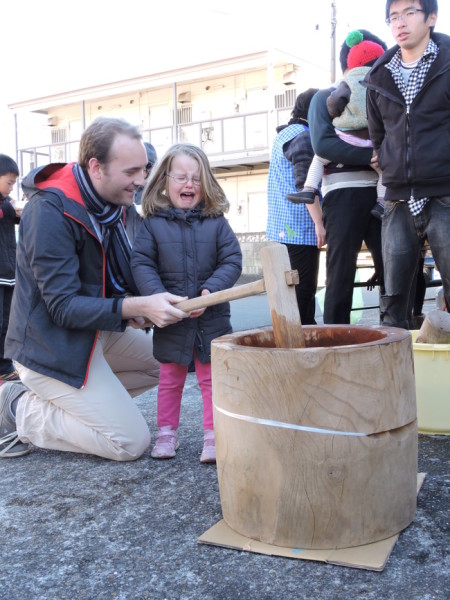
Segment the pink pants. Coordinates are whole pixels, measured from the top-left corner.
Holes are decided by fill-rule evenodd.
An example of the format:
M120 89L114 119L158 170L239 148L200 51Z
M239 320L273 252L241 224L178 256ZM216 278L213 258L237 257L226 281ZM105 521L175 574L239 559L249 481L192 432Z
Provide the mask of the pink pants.
M157 398L157 426L160 427L169 425L174 429L178 429L179 424L182 394L188 370L188 366L171 363L161 363L160 368L160 379ZM197 355L194 350L195 369L203 400L203 425L204 429L213 429L212 389L211 372L211 363L204 364L199 361Z

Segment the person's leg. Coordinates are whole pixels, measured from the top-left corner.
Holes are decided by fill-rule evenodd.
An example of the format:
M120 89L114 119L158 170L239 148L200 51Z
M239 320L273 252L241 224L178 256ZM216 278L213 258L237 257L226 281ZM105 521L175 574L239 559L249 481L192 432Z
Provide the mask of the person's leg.
M370 211L376 200L375 188L365 188L347 188L330 191L325 197L323 203L323 219L326 232L327 246L327 260L326 287L324 309L324 324L349 324L352 301L357 259L370 218Z
M0 335L0 375L8 375L14 371L14 367L12 361L4 355L5 340L9 322L11 302L14 288L9 286L0 285L0 328L1 326Z
M315 297L317 288L320 254L320 249L314 246L302 245L286 244L292 269L298 271L299 277L299 284L295 288L300 317L302 324L307 325L315 324L315 312L316 302Z
M319 188L320 183L322 179L325 165L329 164L329 161L320 157L315 154L309 167L306 180L302 189L301 188L298 192L286 194L286 199L296 204L303 203L310 204L314 203L315 197ZM300 162L294 165L294 178L298 181L297 172L300 168L301 164ZM295 186L299 189L298 185Z
M195 370L202 396L203 406L203 427L205 430L209 430L213 429L213 419L212 396L211 363L201 363L198 358L196 353L194 350Z
M314 155L309 168L303 189L317 191L322 180L324 171L324 166L330 163L329 161L317 155Z
M385 293L381 295L380 302L381 321L383 325L409 329L411 325L410 305L411 292L415 279L423 241L420 231L423 227L422 222L422 217L412 217L407 202L396 202L386 201L384 217L382 223L382 245L384 272Z
M426 220L426 233L437 269L441 277L447 309L450 311L450 206L450 196L434 197L428 202L424 209Z
M370 251L374 265L376 282L379 289L379 299L385 293L384 282L384 271L382 255L381 230L381 219L375 218L370 218L368 222L366 231L364 235L364 240L369 251ZM380 311L380 323L381 321L381 309ZM372 217L373 217L373 208L371 212Z
M413 316L422 316L423 312L423 306L426 293L426 282L424 272L424 256L422 255L419 260L415 281L415 285L414 294L412 302L412 310Z
M150 444L150 434L146 422L130 395L112 371L103 354L102 337L104 332L100 332L92 357L86 385L80 389L75 388L53 378L42 375L17 363L15 363L23 382L30 390L22 395L18 403L16 417L17 431L21 440L42 448L91 454L118 461L134 460L143 454Z
M132 397L137 396L158 385L160 365L153 355L153 338L151 333L146 334L145 330L128 327L124 332L102 332L102 342L105 358L115 374Z
M187 365L179 365L175 363L162 363L160 373L160 382L158 387L157 404L157 427L163 427L170 426L172 430L177 430L179 425L181 404L182 394L187 374Z
M152 459L169 459L174 457L179 446L178 437L178 431L181 405L182 393L188 370L188 366L174 363L162 363L160 373L160 381L158 389L157 402L157 421L158 431L155 443L151 452Z
M201 391L203 403L203 416L204 442L202 452L200 458L200 463L216 463L215 435L213 425L212 389L211 370L211 363L201 363L198 359L196 352L194 351L195 366L197 377Z

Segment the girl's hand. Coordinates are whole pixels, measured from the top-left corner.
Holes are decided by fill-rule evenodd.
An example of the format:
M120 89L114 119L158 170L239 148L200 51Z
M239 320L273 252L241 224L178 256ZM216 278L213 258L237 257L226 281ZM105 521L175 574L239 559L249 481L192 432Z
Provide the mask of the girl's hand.
M189 316L191 318L197 318L203 314L206 309L207 308L202 308L204 309L197 309L191 312ZM203 289L201 293L201 296L204 296L210 294L210 291L206 289Z
M153 323L143 317L136 317L128 320L127 324L131 327L137 329L145 329L147 330L152 328L153 327Z

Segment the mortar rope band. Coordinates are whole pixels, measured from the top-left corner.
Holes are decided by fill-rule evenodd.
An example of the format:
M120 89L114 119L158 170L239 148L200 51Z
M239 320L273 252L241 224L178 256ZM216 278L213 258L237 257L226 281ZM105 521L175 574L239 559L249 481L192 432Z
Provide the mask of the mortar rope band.
M359 437L367 437L367 434L355 432L348 432L332 430L303 426L282 422L267 419L263 419L235 413L233 413L221 408L214 404L215 409L219 412L229 417L245 421L250 423L295 430L313 433L332 435L350 436Z

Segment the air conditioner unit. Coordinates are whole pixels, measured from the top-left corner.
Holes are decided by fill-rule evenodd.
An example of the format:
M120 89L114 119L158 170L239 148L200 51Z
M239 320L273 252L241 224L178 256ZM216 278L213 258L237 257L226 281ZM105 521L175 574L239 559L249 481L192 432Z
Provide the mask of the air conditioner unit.
M51 127L53 127L57 125L58 123L58 118L55 116L50 116L52 117L48 117L47 121L47 125Z
M178 95L178 102L182 104L185 103L190 103L191 101L191 93L189 92L184 92L179 94Z
M283 84L285 85L289 85L296 84L297 82L297 74L296 70L291 70L293 71L289 71L283 75Z

